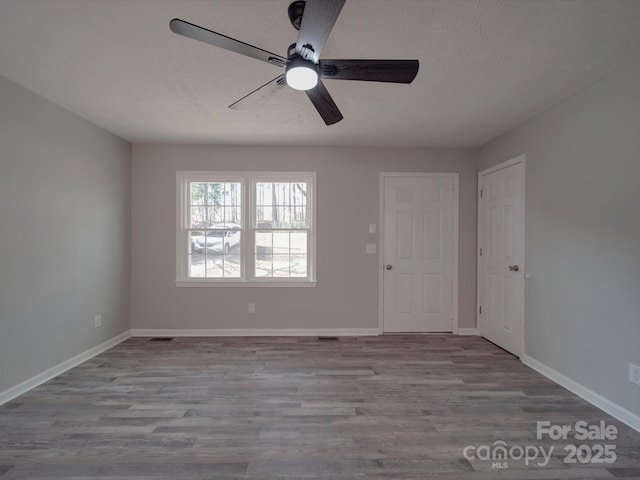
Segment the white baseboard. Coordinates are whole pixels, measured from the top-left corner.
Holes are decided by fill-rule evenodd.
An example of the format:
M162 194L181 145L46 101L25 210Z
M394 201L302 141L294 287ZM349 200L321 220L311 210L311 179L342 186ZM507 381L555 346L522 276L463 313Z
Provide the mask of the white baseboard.
M131 332L127 331L123 333L65 361L38 374L4 391L0 392L0 405L5 403L21 395L38 386L80 364L109 349L131 337Z
M523 355L521 361L526 365L540 373L556 383L562 386L622 422L639 432L640 430L640 417L632 412L606 398L577 382L533 358L527 355Z
M479 332L477 328L458 328L457 331L457 335L464 336L478 336Z
M235 336L240 337L263 336L376 336L380 334L377 328L338 328L332 329L327 329L132 329L130 334L134 337L226 337Z

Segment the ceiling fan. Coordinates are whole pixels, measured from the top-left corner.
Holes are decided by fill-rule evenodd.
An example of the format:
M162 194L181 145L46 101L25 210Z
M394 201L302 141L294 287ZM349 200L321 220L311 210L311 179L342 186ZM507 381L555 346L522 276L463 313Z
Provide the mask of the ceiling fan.
M344 118L323 83L322 79L354 80L410 84L417 75L419 64L418 60L368 60L364 59L352 60L330 60L320 59L321 52L346 0L296 0L288 7L288 15L292 24L299 32L297 42L288 48L287 58L177 18L170 21L170 28L175 33L269 63L278 67L285 67L285 72L229 106L233 109L245 109L256 101L280 90L286 85L298 90L304 90L326 124L331 126Z

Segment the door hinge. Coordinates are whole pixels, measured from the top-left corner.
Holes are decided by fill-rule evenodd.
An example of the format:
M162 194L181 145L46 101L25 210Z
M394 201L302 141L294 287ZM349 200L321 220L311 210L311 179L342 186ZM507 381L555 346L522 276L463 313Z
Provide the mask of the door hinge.
M482 199L483 195L483 189L481 189L480 192L480 196Z
M483 250L481 247L479 251L480 256L484 255L483 254Z
M479 314L482 314L482 306L479 306Z

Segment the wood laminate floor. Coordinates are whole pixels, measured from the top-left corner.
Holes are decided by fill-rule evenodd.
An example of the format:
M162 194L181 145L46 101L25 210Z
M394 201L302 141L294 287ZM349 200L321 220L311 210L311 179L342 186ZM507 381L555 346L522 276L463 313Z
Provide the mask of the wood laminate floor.
M394 479L587 479L640 478L640 434L523 365L515 358L481 338L437 335L342 338L336 342L304 338L178 338L166 343L135 337L0 407L0 480L31 479L193 480L198 479ZM603 421L618 428L615 441L576 441L570 434L568 441L536 440L536 421L573 425L580 420L593 424ZM546 466L509 458L498 463L464 458L464 447L496 447L501 440L516 458L522 449L554 448ZM597 444L615 444L615 463L566 464L566 444L585 445L581 456L597 454Z

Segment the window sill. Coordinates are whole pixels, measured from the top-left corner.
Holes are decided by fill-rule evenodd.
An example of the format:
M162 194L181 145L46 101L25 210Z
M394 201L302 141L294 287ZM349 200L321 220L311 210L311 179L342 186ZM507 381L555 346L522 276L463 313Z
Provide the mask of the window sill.
M174 282L177 287L245 287L243 288L262 287L316 287L317 281L312 281L287 282L285 281L276 282L270 281L231 281L227 282L221 281L182 280Z

